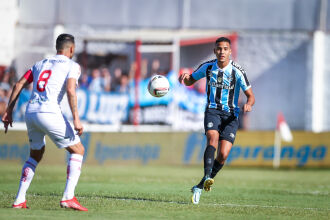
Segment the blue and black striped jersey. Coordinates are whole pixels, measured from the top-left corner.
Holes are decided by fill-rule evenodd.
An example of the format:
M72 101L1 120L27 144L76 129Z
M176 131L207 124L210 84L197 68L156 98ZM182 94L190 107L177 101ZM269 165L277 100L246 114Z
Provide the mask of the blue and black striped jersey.
M217 64L217 58L206 62L202 64L192 73L192 77L196 80L206 77L207 108L219 109L224 111L231 112L238 116L239 112L238 100L241 87L244 92L251 87L245 72L241 66L231 60L227 66L223 69L219 68Z

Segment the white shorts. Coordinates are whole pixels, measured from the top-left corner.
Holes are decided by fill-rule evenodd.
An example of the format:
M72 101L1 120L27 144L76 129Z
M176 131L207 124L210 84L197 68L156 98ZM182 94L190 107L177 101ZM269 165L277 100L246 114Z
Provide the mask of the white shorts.
M46 144L45 139L45 135L48 135L52 141L56 144L58 148L65 148L76 144L80 142L80 138L74 131L68 120L60 113L26 113L25 118L27 127L30 146L32 150L40 150Z

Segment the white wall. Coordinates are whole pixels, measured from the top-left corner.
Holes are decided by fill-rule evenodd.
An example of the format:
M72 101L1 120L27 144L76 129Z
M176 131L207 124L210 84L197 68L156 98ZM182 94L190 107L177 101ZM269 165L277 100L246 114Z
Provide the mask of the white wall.
M15 26L18 19L18 9L16 0L0 0L0 55L0 65L6 66L10 65L14 57L14 50L15 30Z

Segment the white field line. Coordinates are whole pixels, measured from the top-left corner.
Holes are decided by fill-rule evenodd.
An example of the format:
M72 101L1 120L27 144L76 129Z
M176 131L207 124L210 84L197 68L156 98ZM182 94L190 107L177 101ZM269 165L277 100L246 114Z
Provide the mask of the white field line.
M245 204L232 204L228 203L230 204L210 204L215 206L230 207L248 207L261 208L280 209L298 209L309 210L326 211L330 211L330 208L321 208L303 207L294 207L280 206L262 205Z
M288 209L305 210L326 211L330 211L330 208L326 208L304 207L294 207L270 205L265 205L247 204L243 204L221 203L204 203L202 202L199 204L195 206L208 206L231 207L239 207L254 208L275 209ZM112 196L98 196L92 195L94 196L78 196L78 200L79 198L90 199L99 199L101 198L111 200L129 201L144 202L155 202L164 203L175 204L184 205L191 204L190 202L180 201L171 201L143 198L127 198ZM32 194L29 196L38 197L50 197L48 195ZM60 195L50 195L51 196L55 196L57 197Z
M325 208L305 207L295 207L279 206L265 205L245 204L241 204L221 203L212 203L214 204L206 203L201 203L198 205L206 206L213 205L211 206L230 207L237 207L256 208L275 209L295 209L323 211L330 211L330 208ZM105 198L107 198L117 200L129 201L148 202L158 202L174 204L179 204L183 205L186 204L190 204L190 202L170 201L153 199L135 198L127 198L113 197L109 197L105 196ZM100 198L97 196L93 196L92 198L94 197L96 198ZM83 198L90 198L92 197L84 197L83 195Z
M326 211L330 211L330 208L323 208L303 207L296 207L278 206L264 205L244 204L218 203L211 204L209 203L202 203L197 205L207 206L212 205L212 206L229 207L238 207L255 208L274 209L298 209L307 210ZM140 198L118 198L112 197L108 199L123 200L124 200L144 202L159 202L175 204L189 204L191 203L185 202L168 201L160 200L152 200Z
M303 207L296 207L278 206L264 205L244 204L235 204L227 203L229 204L223 203L216 203L212 204L208 203L197 204L199 205L206 206L213 205L211 206L230 207L238 207L255 208L274 209L298 209L307 210L326 211L330 211L330 208L323 208ZM185 202L167 201L159 200L137 199L139 198L136 199L132 198L133 199L125 198L112 198L110 199L121 200L127 200L143 202L159 202L175 204L191 204L187 202Z

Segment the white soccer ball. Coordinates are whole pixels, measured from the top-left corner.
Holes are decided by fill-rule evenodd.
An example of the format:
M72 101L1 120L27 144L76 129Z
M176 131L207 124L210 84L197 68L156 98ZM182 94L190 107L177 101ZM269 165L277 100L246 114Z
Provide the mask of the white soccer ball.
M151 95L155 97L161 97L167 94L170 86L168 81L166 77L161 75L154 75L150 80L148 84L148 90Z

